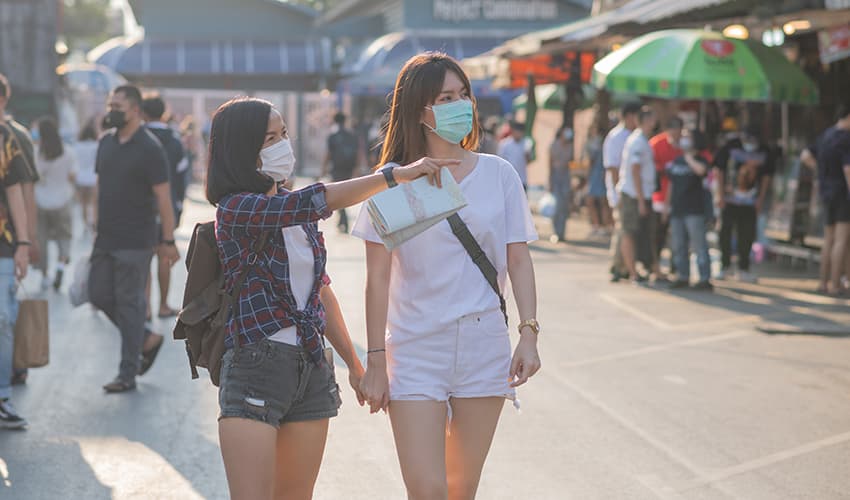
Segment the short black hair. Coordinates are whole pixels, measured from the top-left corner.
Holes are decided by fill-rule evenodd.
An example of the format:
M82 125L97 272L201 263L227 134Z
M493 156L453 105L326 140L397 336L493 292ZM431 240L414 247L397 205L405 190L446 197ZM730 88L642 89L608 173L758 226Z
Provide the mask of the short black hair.
M706 137L704 133L698 129L692 129L689 131L690 135L693 149L697 151L704 151L707 147L707 141Z
M753 138L760 141L762 136L762 129L761 124L753 123L748 125L745 129L744 134L745 137Z
M622 116L624 117L628 115L638 115L642 108L642 103L635 101L629 102L623 105L621 112Z
M265 140L269 117L273 107L270 102L252 97L238 97L227 102L219 107L213 118L210 132L206 186L206 196L209 202L216 206L225 195L243 192L266 193L274 186L274 179L258 170L257 161Z
M341 112L337 112L334 116L333 120L336 124L340 125L344 125L346 122L347 118L345 114Z
M648 118L654 116L655 114L654 110L649 106L642 106L638 113L638 118L639 122L642 122Z
M121 93L129 100L135 104L136 106L141 107L142 103L142 96L141 92L137 86L127 84L129 85L122 85L117 87L113 90L113 94Z
M846 102L842 102L837 106L836 111L836 120L841 120L847 118L850 114L850 103Z
M0 97L9 98L11 93L11 88L8 79L2 74L0 74Z
M677 116L672 116L666 123L665 129L682 129L684 126L684 122L681 118Z
M515 120L510 120L509 125L510 129L522 132L526 132L526 124Z
M142 112L150 119L160 121L165 113L166 107L165 101L157 94L151 94L143 98L141 105Z
M39 140L39 154L47 160L53 160L60 157L64 154L64 149L62 140L59 134L57 121L50 117L44 117L38 120Z

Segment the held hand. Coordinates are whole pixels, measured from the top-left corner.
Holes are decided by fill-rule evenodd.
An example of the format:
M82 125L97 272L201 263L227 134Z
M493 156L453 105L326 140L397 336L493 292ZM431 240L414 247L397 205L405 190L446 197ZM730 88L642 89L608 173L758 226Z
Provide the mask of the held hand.
M373 414L386 409L389 404L389 384L385 361L372 363L370 359L370 361L360 383L360 389L369 405L370 413Z
M423 176L427 176L430 184L441 187L441 171L442 167L456 166L461 164L461 160L451 159L435 159L424 157L408 165L397 167L393 170L393 175L398 183L409 182Z
M366 402L366 398L361 389L361 384L363 376L365 372L362 366L358 361L355 366L349 368L349 382L356 395L359 405L364 406Z
M18 280L23 280L27 274L30 261L30 257L29 255L30 249L25 246L18 246L14 253L15 275Z
M157 251L158 258L163 260L168 263L170 267L177 263L180 259L180 256L176 246L169 244L160 244Z
M536 334L532 333L524 333L521 338L515 350L511 365L510 377L511 383L511 387L517 387L526 383L528 379L538 372L541 367L541 363L537 349Z

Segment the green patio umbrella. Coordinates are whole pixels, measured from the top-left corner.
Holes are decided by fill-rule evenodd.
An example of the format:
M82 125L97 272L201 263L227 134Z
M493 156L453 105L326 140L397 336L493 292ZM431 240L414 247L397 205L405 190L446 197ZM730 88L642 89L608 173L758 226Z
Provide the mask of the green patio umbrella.
M536 85L534 92L538 108L548 110L553 110L557 111L562 109L565 98L566 99L563 85L557 84L545 84L541 85ZM528 100L528 94L527 92L516 97L512 103L514 110L524 109Z
M662 98L702 100L706 99L785 102L796 104L816 104L818 100L817 86L801 69L786 59L778 49L770 48L757 41L727 38L717 32L698 30L668 30L651 33L637 38L595 63L592 83L613 92L625 92Z

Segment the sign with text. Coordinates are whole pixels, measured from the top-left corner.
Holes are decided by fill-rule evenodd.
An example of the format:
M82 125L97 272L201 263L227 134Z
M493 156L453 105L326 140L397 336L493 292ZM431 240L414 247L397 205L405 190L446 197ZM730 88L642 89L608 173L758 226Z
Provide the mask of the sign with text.
M850 57L850 25L847 25L820 31L818 34L820 57L822 63L827 64L849 57Z
M554 20L558 18L558 2L554 0L433 0L433 16L437 20L457 23L482 20L489 21L529 21Z

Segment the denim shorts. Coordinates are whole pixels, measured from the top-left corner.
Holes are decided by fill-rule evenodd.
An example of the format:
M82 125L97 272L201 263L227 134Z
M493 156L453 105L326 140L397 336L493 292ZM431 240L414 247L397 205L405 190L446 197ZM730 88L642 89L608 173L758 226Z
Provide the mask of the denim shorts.
M324 358L316 365L303 348L266 339L257 343L228 350L222 360L219 395L220 419L234 417L256 420L278 428L284 423L324 419L336 416L341 403L339 388L336 382L333 365Z

